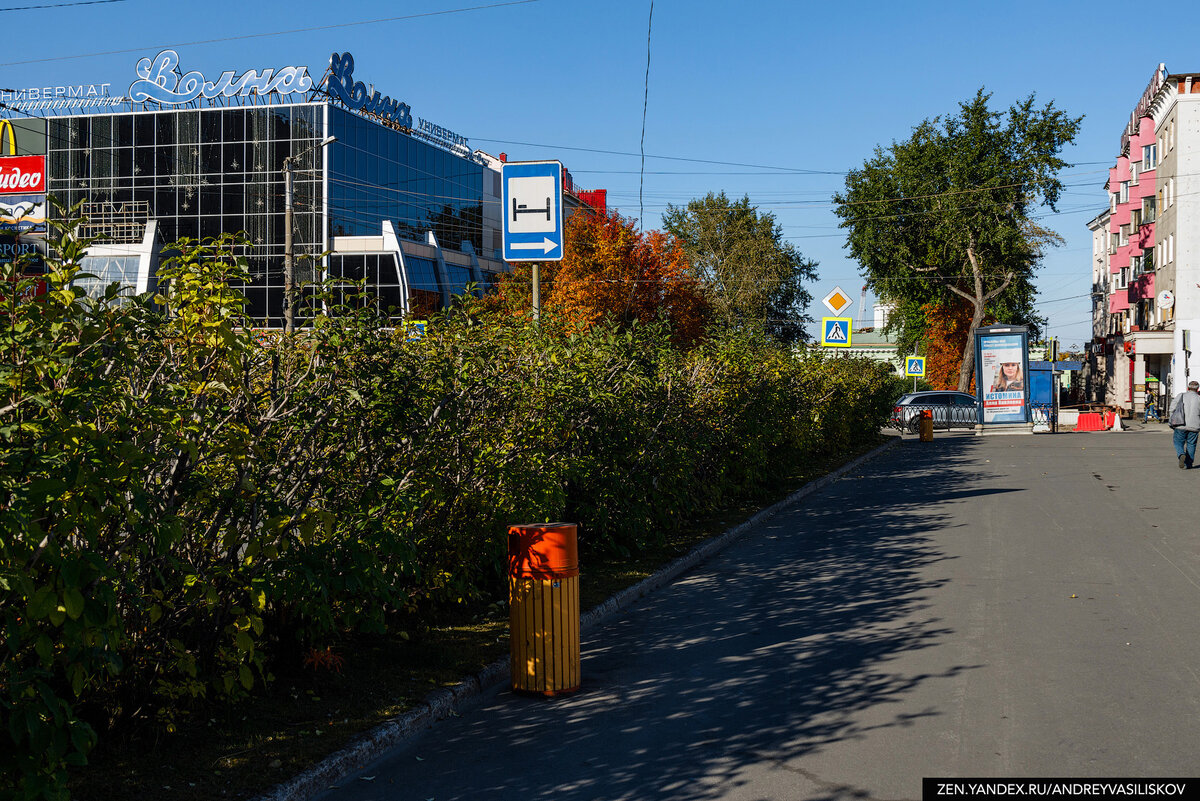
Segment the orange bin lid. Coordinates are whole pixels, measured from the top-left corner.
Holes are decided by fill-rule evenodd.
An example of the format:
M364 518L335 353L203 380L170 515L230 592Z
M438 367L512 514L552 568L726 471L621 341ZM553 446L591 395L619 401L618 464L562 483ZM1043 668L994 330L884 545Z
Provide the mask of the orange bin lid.
M579 575L577 536L577 525L569 523L516 524L509 528L508 552L509 572L510 577L545 579L567 578Z

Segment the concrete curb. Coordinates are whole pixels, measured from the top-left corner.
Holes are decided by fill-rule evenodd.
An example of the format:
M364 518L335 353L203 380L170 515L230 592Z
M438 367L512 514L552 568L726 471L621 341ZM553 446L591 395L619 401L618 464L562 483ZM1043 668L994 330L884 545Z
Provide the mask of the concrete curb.
M316 765L259 797L259 801L308 801L356 770L362 768L391 748L429 728L435 723L481 702L486 692L509 680L509 660L505 658L496 661L454 686L433 691L412 709L377 727ZM646 579L616 594L581 617L581 629L585 631L605 622L653 591L671 582L688 570L703 562L730 545L750 530L823 488L863 463L899 443L900 437L899 436L804 486L781 501L760 511L742 523L703 543Z

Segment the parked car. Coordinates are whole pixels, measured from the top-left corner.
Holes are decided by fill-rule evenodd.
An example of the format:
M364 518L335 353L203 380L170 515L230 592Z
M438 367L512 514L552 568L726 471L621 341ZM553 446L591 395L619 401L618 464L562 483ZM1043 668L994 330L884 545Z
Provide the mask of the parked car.
M891 417L891 425L901 431L918 433L921 411L927 409L933 412L934 427L942 429L974 427L978 419L979 400L971 394L954 391L923 391L904 395L896 402Z

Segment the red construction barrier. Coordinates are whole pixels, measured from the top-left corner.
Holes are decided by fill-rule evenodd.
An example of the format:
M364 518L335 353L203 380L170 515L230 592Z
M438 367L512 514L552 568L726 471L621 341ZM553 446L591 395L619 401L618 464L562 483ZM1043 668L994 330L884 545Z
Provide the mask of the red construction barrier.
M1078 432L1089 431L1101 431L1111 429L1115 424L1116 416L1115 412L1094 412L1090 413L1080 413L1074 430Z

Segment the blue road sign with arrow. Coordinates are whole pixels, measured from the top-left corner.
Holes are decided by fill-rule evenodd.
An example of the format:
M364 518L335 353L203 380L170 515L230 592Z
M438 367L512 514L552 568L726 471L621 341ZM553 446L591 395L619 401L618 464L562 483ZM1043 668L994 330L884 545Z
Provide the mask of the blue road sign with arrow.
M506 162L502 168L503 257L505 261L557 261L563 258L562 166L559 161Z

